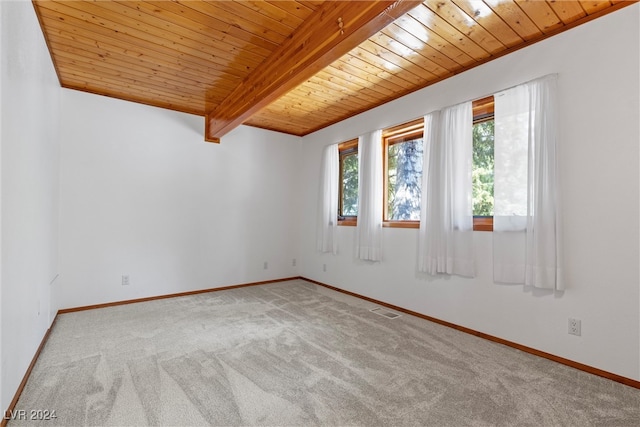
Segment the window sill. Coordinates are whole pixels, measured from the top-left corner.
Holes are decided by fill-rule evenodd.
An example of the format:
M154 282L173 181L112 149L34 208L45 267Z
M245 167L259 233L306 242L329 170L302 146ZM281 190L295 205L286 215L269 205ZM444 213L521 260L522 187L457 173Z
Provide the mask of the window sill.
M473 220L474 223L473 228L474 231L487 231L492 232L493 230L493 217L474 217Z
M493 232L493 217L474 217L474 222L473 231L486 231ZM421 226L419 221L383 221L383 227L388 228L410 228L417 229ZM338 226L351 226L353 227L357 226L357 219L338 220Z
M384 221L383 223L383 227L398 228L416 228L416 229L420 227L420 222L418 221Z

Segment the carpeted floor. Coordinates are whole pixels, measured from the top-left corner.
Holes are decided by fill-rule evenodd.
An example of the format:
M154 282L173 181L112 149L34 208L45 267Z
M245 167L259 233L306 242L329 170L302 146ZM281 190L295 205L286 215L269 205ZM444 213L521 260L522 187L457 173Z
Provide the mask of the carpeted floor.
M432 426L640 426L640 390L589 374L405 314L393 320L369 311L374 304L301 281L277 283L60 315L15 409L25 411L27 420L13 420L8 425L221 425ZM41 418L46 414L30 411L55 411L56 418L48 421L28 420L33 413Z

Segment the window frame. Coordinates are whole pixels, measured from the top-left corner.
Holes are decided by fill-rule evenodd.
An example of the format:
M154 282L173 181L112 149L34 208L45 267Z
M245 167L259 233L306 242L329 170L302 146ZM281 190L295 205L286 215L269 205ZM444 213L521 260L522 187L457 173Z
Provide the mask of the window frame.
M338 202L338 226L357 226L357 215L353 216L346 216L342 215L343 205L343 163L345 158L349 156L358 154L358 137L338 144L339 166L339 178L338 187L339 185L338 194L339 199Z
M473 119L472 126L485 121L495 120L495 99L493 95L476 100L472 102ZM493 216L477 216L473 215L473 231L486 231L493 232Z
M384 130L382 134L382 152L383 174L383 196L382 200L383 218L383 227L402 228L420 228L420 220L388 220L388 150L389 146L395 144L421 138L424 138L424 118L420 118L412 121L395 126Z
M420 220L388 220L388 149L390 145L418 138L424 138L424 119L420 118L383 130L382 136L383 190L382 204L383 214L383 227L402 228L420 228ZM357 216L341 216L343 197L343 166L344 158L350 155L358 154L358 137L338 144L339 157L338 226L357 226ZM489 120L494 120L495 104L494 95L472 101L473 125ZM473 231L493 231L493 216L477 216L473 215Z

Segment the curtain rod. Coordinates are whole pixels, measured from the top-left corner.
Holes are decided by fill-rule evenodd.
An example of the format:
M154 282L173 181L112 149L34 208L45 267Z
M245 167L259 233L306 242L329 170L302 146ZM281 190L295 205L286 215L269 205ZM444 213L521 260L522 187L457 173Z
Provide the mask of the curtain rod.
M531 83L535 81L545 79L551 77L556 77L560 74L556 73L551 73L520 83L519 83L509 87L501 89L495 92L470 99L448 106L442 107L438 109L434 110L428 112L423 115L412 118L400 123L392 125L386 127L390 127L399 126L404 123L419 119L433 112L441 110L443 108L447 108L481 99L491 96L495 96L495 94L509 90L519 86Z
M435 111L439 111L440 109L450 107L468 102L472 102L475 100L485 98L489 96L493 96L497 93L512 89L519 86L554 76L557 77L560 73L551 73L541 76L542 77L537 77L521 83L519 83L509 87L501 89L499 91L488 94L464 101L448 106L442 107L439 109L431 111L420 116L405 120L402 122L386 126L381 130L392 127L399 126L405 123L424 118L425 115L430 114ZM363 135L357 135L352 138L349 138L344 141L347 141L358 138ZM373 131L369 131L364 134L371 132ZM331 143L330 145L335 144ZM337 144L341 142L335 143Z

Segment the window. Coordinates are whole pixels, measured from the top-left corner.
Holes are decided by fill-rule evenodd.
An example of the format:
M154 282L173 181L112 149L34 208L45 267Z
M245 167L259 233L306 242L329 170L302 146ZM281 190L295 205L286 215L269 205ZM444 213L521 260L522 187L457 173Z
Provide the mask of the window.
M494 97L490 96L473 102L473 158L472 181L473 200L474 230L481 231L493 231L494 174Z
M383 206L383 218L386 226L399 227L419 227L421 198L422 163L423 145L423 118L384 131L383 136L384 193Z
M423 133L424 121L423 118L384 130L382 140L384 174L383 205L383 216L384 226L389 227L419 228L421 201L421 192L423 157ZM473 101L473 160L472 179L474 231L493 231L494 170L494 96ZM339 200L338 211L339 225L356 225L358 212L358 138L339 144Z
M339 194L338 213L339 225L356 225L358 209L358 139L355 139L339 144L338 148L339 154Z

